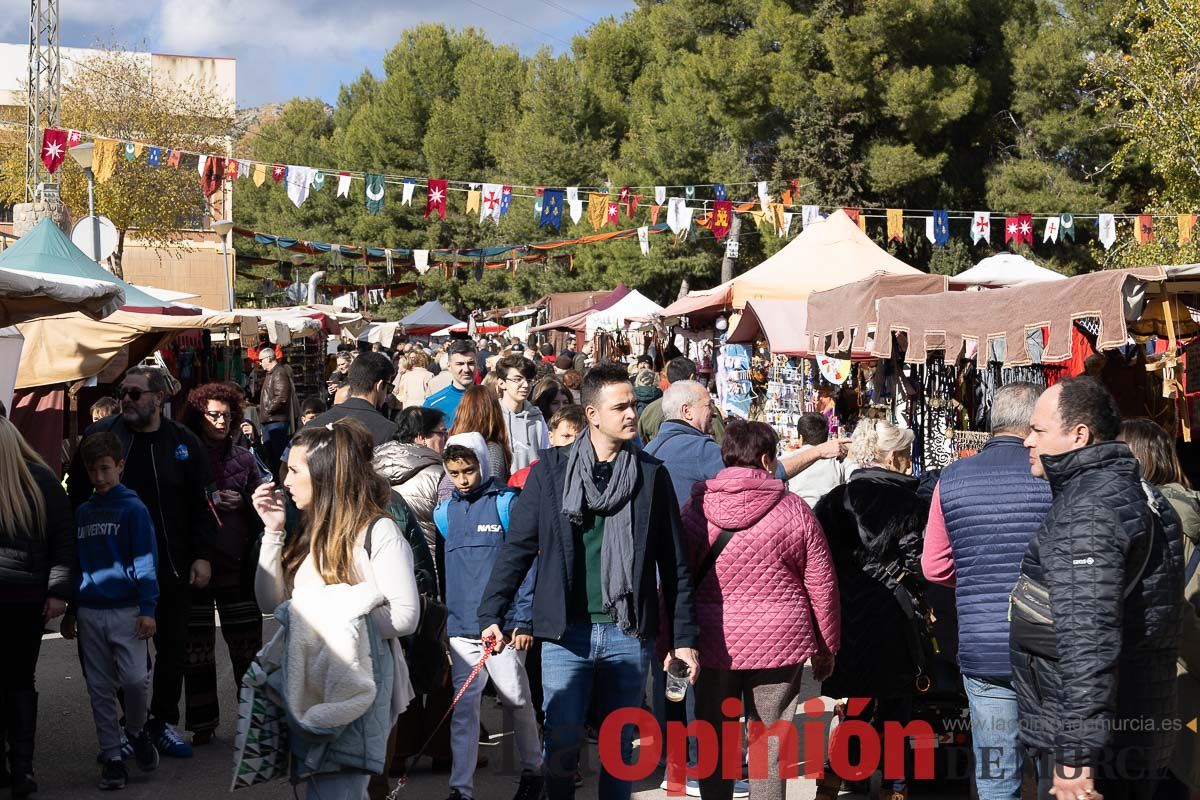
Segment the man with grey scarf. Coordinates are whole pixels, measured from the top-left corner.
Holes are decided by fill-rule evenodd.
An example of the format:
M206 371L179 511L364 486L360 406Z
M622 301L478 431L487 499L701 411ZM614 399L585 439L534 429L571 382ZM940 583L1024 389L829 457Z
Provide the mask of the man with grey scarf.
M541 640L545 720L545 784L548 800L571 800L589 703L594 695L602 719L618 709L641 707L655 637L660 629L656 575L660 577L668 623L660 627L670 635L667 659L677 657L689 665L693 682L699 672L691 580L674 490L665 466L633 445L637 421L635 399L626 371L606 364L589 371L582 384L582 400L589 423L588 433L569 446L543 451L512 511L510 528L478 611L482 637L504 647L504 636L500 626L533 559L540 554L533 606L533 635ZM629 800L632 785L610 774L607 754L602 759L599 792L600 800ZM632 759L634 729L626 725L621 737L621 758L628 764Z

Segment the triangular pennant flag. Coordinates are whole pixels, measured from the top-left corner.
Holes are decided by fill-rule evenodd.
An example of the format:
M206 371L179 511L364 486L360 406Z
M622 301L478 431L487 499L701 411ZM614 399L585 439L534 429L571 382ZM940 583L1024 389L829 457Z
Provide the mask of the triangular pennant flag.
M790 212L785 211L783 215L783 222L779 234L780 238L784 238L789 234L794 214ZM781 204L781 206L786 207L786 205Z
M1196 214L1180 214L1177 216L1178 240L1179 245L1189 244L1192 240L1192 231L1196 223Z
M1065 213L1060 216L1060 223L1059 228L1061 237L1064 242L1069 239L1074 243L1075 237L1075 227L1073 214Z
M599 192L593 192L588 194L588 214L589 222L593 230L598 230L605 225L607 217L607 212L608 194Z
M624 204L628 200L631 194L630 186L626 185L621 187L618 193L617 203Z
M666 186L654 186L654 193L655 203L660 206L664 205L666 201Z
M760 181L757 186L759 202L764 214L767 212L770 200L768 185L768 181Z
M719 242L728 234L730 228L732 217L732 202L727 200L716 200L713 204L713 208L709 228Z
M1018 244L1033 245L1033 222L1031 213L1022 213L1017 215L1017 220Z
M219 157L209 157L204 160L204 168L201 181L202 191L206 197L210 197L221 189L224 181L225 161Z
M66 144L67 148L73 147L81 143L82 139L82 135L80 131L72 129L67 132Z
M1050 242L1057 243L1059 228L1059 217L1055 216L1051 216L1046 221L1043 236L1043 242Z
M887 241L904 242L903 219L903 211L900 209L886 209L887 229Z
M535 201L533 211L534 218L540 222L542 210L542 201L544 193L544 186L539 185L535 187Z
M939 247L943 247L948 243L950 236L948 211L944 210L936 210L933 212L934 228L934 244Z
M167 165L173 168L178 168L179 166L182 154L180 150L168 150Z
M364 178L364 188L365 204L369 214L375 215L383 209L385 201L385 179L383 174L365 173Z
M481 193L480 222L490 219L497 224L499 223L502 192L502 185L495 183L483 183Z
M606 209L606 219L605 224L619 224L619 219L620 207L618 202L608 201Z
M287 166L283 164L274 164L272 168L272 180L276 183L280 183L286 178L287 172Z
M511 205L512 195L512 187L508 185L504 185L501 189L500 215L503 216L507 214Z
M685 193L685 199L695 199L695 188L692 184L684 187Z
M245 161L240 161L238 164L238 178L247 178L251 176L253 165L251 162Z
M148 166L155 167L159 167L160 165L162 151L160 147L153 146L149 148L147 159Z
M1136 222L1135 235L1139 244L1144 245L1154 242L1155 238L1153 215L1147 214L1141 214L1137 216Z
M311 185L313 191L321 191L325 185L326 173L320 170L313 170Z
M925 218L925 233L926 237L930 243L936 244L936 236L935 231L934 218L931 216Z
M266 179L266 165L262 163L258 163L254 165L253 178L254 185L261 187Z
M687 206L683 206L681 216L681 231L677 236L677 241L682 242L685 238L690 237L694 238L693 225L693 221L695 209Z
M642 255L644 256L648 256L650 251L649 238L649 230L648 226L640 226L637 230L638 239Z
M447 181L443 179L435 179L429 178L427 184L428 190L426 207L424 218L428 219L431 214L436 212L443 221L445 219L447 200Z
M543 194L542 203L542 215L539 222L539 226L549 226L558 231L561 227L563 209L565 202L565 189L546 189Z
M429 271L429 249L413 250L414 266L419 274L423 275ZM443 209L444 207L444 193L443 195Z
M402 193L401 204L405 206L411 206L411 202L413 198L416 182L413 178L404 178L402 181Z
M340 172L338 181L337 194L338 197L349 197L349 195L351 184L351 175L347 172Z
M468 189L466 199L465 213L469 214L480 210L481 204L481 192L477 189Z
M67 143L68 133L64 130L53 128L46 128L43 132L43 136L40 156L42 162L50 174L54 173L64 161L67 150Z
M663 205L656 204L652 204L650 208L650 221L651 225L657 225L659 216Z
M726 200L728 199L725 185L719 183L713 185L713 195L715 200Z
M981 241L990 242L990 212L986 211L976 211L973 216L971 232L972 240L972 244L977 244Z
M133 142L126 142L124 145L124 156L127 161L131 161L135 159L137 154L137 150Z
M686 214L686 200L683 198L674 197L669 199L667 214L667 224L671 231L677 236L686 231L687 224L690 224L690 215Z
M811 225L821 219L820 210L819 205L804 205L802 208L802 225L803 229L807 229Z
M1099 239L1106 250L1110 249L1116 240L1116 226L1115 216L1109 212L1098 216Z
M771 203L769 206L769 211L772 228L777 235L781 236L784 222L784 215L785 211L782 203Z
M633 218L643 198L643 196L639 194L631 194L626 202L626 214L629 219Z
M225 179L232 181L236 181L239 176L239 161L232 159L227 159L225 165Z
M197 156L197 170L199 175L203 176L205 171L206 164L209 157L202 154Z

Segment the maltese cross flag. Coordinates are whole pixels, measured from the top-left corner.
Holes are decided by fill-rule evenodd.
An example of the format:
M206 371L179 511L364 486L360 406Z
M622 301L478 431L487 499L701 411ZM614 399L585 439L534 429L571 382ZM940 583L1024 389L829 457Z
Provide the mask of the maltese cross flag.
M53 174L62 163L66 155L68 134L66 130L47 128L44 130L41 154L41 159L49 173Z

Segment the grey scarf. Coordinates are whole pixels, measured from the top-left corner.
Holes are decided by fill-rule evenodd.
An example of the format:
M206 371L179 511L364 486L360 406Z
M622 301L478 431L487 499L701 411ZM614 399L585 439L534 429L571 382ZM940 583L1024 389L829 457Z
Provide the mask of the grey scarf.
M594 482L596 455L589 437L585 432L570 449L566 467L562 509L574 525L583 525L585 499L586 508L605 517L601 557L602 596L605 610L615 620L626 635L637 636L637 623L634 599L633 563L634 559L632 499L638 476L638 466L633 447L627 442L618 453L613 463L613 475L602 493Z

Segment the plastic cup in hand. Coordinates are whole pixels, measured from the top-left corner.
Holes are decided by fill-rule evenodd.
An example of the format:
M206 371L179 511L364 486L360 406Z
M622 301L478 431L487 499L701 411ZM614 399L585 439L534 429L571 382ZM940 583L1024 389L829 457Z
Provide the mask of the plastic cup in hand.
M684 701L689 683L690 667L682 660L674 657L668 664L666 675L666 684L665 695L668 700L674 702Z

